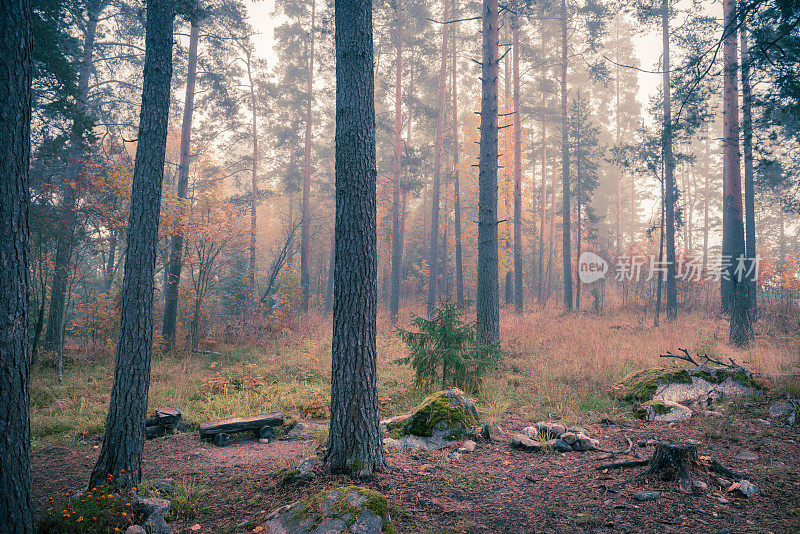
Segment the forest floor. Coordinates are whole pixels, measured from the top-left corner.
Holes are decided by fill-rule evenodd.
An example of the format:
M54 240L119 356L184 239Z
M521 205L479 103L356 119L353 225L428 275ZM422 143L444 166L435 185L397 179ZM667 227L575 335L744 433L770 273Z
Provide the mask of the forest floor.
M767 391L755 398L722 405L723 416L697 417L682 423L643 423L609 396L609 387L630 371L669 363L657 355L678 348L730 358L766 375L791 375L800 369L800 335L762 320L755 342L746 351L727 346L725 321L692 315L657 329L633 313L565 318L549 312L534 312L519 318L503 314L502 334L507 354L479 397L481 415L493 423L493 439L456 461L447 461L448 451L389 451L388 469L365 484L387 495L398 533L546 532L717 532L725 527L734 532L800 533L800 432L795 428L763 423L772 399L800 394L797 378L775 380ZM349 479L321 474L305 485L285 486L280 483L286 471L314 452L325 438L259 443L247 435L221 449L190 432L146 442L143 479L173 478L181 489L172 523L175 532L254 532L273 509L320 490L351 483ZM251 348L215 347L224 356L159 354L153 366L150 407L177 406L192 425L214 418L279 410L299 418L301 407L329 394L330 330L323 319L308 322L303 330ZM35 506L43 513L53 496L57 505L66 491L78 489L86 480L97 456L111 377L111 361L105 356L71 360L60 385L46 366L34 371L32 392L33 476ZM626 440L700 440L699 453L747 475L761 490L750 500L712 489L702 495L684 495L671 482L637 481L610 493L605 488L630 477L641 468L601 471L596 467L609 461L634 459L627 455L603 461L604 452L534 453L510 449L510 436L532 422L550 418L585 427L608 449L624 449ZM379 388L383 415L405 412L425 395L411 388L413 372L392 362L406 352L388 324L379 324ZM633 501L632 494L646 489L662 492L658 501ZM734 457L743 450L757 453L758 460L743 461ZM646 459L652 451L643 447L638 454Z

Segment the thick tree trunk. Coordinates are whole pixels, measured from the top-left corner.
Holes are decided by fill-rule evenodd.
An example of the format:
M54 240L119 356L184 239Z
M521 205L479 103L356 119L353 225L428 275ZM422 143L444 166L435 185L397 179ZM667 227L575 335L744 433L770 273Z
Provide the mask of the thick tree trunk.
M158 242L158 228L169 110L172 63L174 4L173 0L149 0L147 4L145 54L141 111L132 192L122 293L122 306L113 386L101 452L90 477L90 487L102 484L110 474L121 485L134 486L141 480L141 462L150 377L153 326L152 311L154 288L154 273Z
M63 334L67 287L69 282L75 234L76 219L75 212L78 194L78 183L83 163L83 141L86 125L84 120L87 106L89 82L99 13L106 2L91 0L86 3L87 17L85 23L83 48L78 73L78 97L76 103L76 117L73 122L70 134L70 146L68 154L67 169L69 180L64 184L59 233L57 238L48 322L44 342L45 350L53 351L58 349Z
M576 180L576 226L575 230L576 236L576 256L578 262L576 262L575 281L576 286L575 291L575 312L580 313L581 281L579 276L579 259L581 254L581 243L582 223L581 218L582 196L582 183L580 157L576 157L576 170L575 174Z
M482 17L482 68L481 83L482 89L481 112L479 168L478 241L477 290L476 306L479 341L482 345L490 345L499 341L499 306L497 198L498 148L498 127L499 25L498 0L483 0Z
M30 366L28 352L28 295L29 229L28 224L30 143L32 59L32 6L29 0L0 3L0 227L0 400L0 486L0 528L9 534L28 534L34 532L33 513L31 501L29 396Z
M522 163L521 158L522 142L520 108L519 42L519 2L517 2L511 19L513 56L512 60L513 80L514 132L514 308L516 314L522 314L523 308L523 276L522 253L522 207L521 203L522 185Z
M665 193L664 180L662 175L661 187L660 190L661 195L660 200L660 224L659 245L658 264L663 266L664 246L665 220ZM659 270L657 277L657 293L654 317L654 326L658 328L659 324L662 298L663 280L663 270Z
M335 172L336 178L336 239L332 353L331 419L325 462L333 473L348 473L355 476L367 476L386 467L379 425L376 368L377 248L376 219L376 167L372 20L372 0L335 0L336 96Z
M730 311L730 342L741 345L746 344L751 336L751 326L748 310L747 286L745 274L741 269L736 269L736 265L745 256L744 227L743 220L739 142L738 91L737 75L738 63L737 59L736 10L736 0L723 0L724 27L723 48L723 69L724 73L723 92L723 234L722 250L723 260L730 260L730 265L726 265L727 261L723 262L723 281L722 290L723 310Z
M463 259L462 244L462 215L459 166L459 154L458 99L457 68L456 32L457 26L454 22L452 30L451 42L452 58L452 109L453 143L454 191L454 227L455 249L456 301L459 306L464 305Z
M169 261L166 267L165 303L162 327L162 342L167 350L174 348L175 344L178 301L178 293L183 263L182 255L187 211L188 211L187 200L191 146L191 137L196 79L197 49L199 38L199 29L197 20L194 16L191 21L185 99L181 130L180 153L177 187L178 208L172 231Z
M561 56L561 109L562 147L562 249L563 271L563 310L565 314L571 312L573 303L572 294L573 285L572 274L571 247L570 169L569 152L569 136L567 92L568 48L567 17L567 9L566 0L561 0L561 39L562 43Z
M312 119L315 36L315 0L311 0L311 30L309 36L309 53L306 92L307 98L304 152L304 168L302 192L302 210L300 260L300 267L302 299L302 310L307 313L309 308L309 265L310 208L309 204L310 200L311 164L310 154L311 150L311 141Z
M674 320L677 315L677 300L675 238L675 211L674 206L676 189L674 179L674 170L675 166L672 143L671 99L670 82L669 35L669 0L662 0L662 29L663 51L662 55L663 65L663 76L662 80L664 97L663 106L662 149L664 165L664 200L665 222L666 270L666 314L668 322Z
M394 129L394 177L392 205L392 246L391 269L390 298L390 319L393 325L397 322L399 308L401 284L401 274L403 250L403 243L400 238L400 224L402 165L401 151L402 147L402 7L399 0L396 4L395 43L396 54L395 75L395 106Z
M433 318L435 312L439 269L439 243L440 235L439 226L441 174L443 155L444 124L446 99L447 43L448 25L442 25L442 34L441 59L439 78L439 105L437 125L437 136L435 153L434 174L431 208L431 224L429 258L429 275L427 309L428 319ZM443 20L447 21L449 17L449 10L450 0L443 0Z
M754 187L752 110L752 96L750 80L750 64L747 26L743 23L740 29L742 91L742 139L744 162L745 235L745 255L747 259L748 272L752 269L753 273L748 275L744 281L747 287L748 299L749 320L753 322L757 313L757 282L755 273L756 257L756 233Z
M547 191L547 101L546 94L543 90L542 97L542 150L541 179L541 198L539 243L538 272L538 300L540 304L546 303L545 294L544 267L544 239L546 219Z

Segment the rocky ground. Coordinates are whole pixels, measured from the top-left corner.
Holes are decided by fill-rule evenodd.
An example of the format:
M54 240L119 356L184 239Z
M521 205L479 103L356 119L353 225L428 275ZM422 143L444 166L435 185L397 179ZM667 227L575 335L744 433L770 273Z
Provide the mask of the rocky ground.
M727 409L723 415L705 414L680 422L644 422L629 418L605 419L581 424L602 449L627 449L627 438L635 444L630 453L609 459L600 451L558 453L549 447L528 451L511 448L512 438L533 422L512 418L492 427L492 441L479 440L474 452L459 451L462 441L440 450L388 448L388 469L364 484L386 496L397 533L534 532L673 532L800 533L800 432L769 415L770 402L743 402ZM302 498L352 483L349 479L317 473L310 481L283 485L284 477L303 459L314 455L313 439L275 440L263 444L248 436L235 437L228 447L217 447L190 432L147 441L145 448L144 479L169 477L198 491L202 496L172 519L173 532L264 532L270 512ZM744 475L758 487L758 493L746 499L739 490L725 491L713 477L708 488L692 496L680 492L674 482L638 480L617 489L608 489L640 472L641 468L597 470L604 463L650 457L652 447L642 446L650 440L695 440L701 443L698 453ZM50 498L78 488L87 479L99 450L99 441L72 447L48 447L33 454L33 480L35 504L42 514Z

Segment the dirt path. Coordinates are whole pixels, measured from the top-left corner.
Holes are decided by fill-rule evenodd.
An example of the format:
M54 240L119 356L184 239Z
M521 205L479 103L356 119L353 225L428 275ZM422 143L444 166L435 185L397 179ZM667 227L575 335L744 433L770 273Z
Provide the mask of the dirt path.
M724 418L694 418L687 423L657 424L622 421L584 426L607 448L623 448L625 436L635 441L651 439L695 439L703 442L700 453L748 476L761 490L751 500L711 491L703 495L683 495L672 482L633 483L612 494L602 487L626 479L638 471L631 469L602 473L595 469L604 453L527 453L509 448L510 436L529 422L509 419L498 426L491 443L480 443L477 450L453 462L446 462L446 451L389 452L389 470L366 483L389 497L398 533L492 532L503 533L544 532L715 533L726 527L733 533L800 533L800 437L799 430L764 424L766 405L756 405ZM202 441L193 433L146 442L144 479L169 477L205 489L195 516L173 521L174 532L189 532L192 525L201 524L201 532L251 532L272 509L324 488L352 483L349 479L320 475L311 483L298 488L279 485L283 471L313 453L312 441L279 441L264 445L245 437L222 449ZM33 452L34 505L44 507L49 497L78 487L86 479L98 453L97 442L70 447L53 447ZM638 503L631 496L642 489L662 492L660 500ZM739 461L734 456L744 450L757 453L758 461ZM646 459L652 451L646 448L638 451Z

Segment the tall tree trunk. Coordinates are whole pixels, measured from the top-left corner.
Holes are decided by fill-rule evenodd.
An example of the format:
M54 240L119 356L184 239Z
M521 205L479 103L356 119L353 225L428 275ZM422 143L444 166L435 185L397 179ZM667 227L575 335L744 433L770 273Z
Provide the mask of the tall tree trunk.
M335 0L336 96L335 172L336 180L336 240L332 354L331 418L325 461L333 473L349 473L355 476L367 476L386 467L379 425L376 368L377 251L376 218L376 169L372 13L372 0Z
M576 192L576 227L575 231L576 235L576 259L579 259L576 263L575 280L576 287L575 296L575 309L576 313L580 313L581 281L579 275L580 264L582 223L581 219L582 197L582 188L581 163L580 154L578 153L575 164Z
M519 42L519 2L515 2L514 11L512 15L511 25L512 31L513 77L514 135L514 308L516 314L522 314L523 308L523 277L522 254L522 206L521 202L522 186L522 163L521 158L522 142L520 108Z
M497 198L498 148L498 127L499 25L498 0L483 0L482 17L482 67L481 84L482 88L479 169L478 244L477 288L476 306L479 341L482 345L490 345L499 342L499 306Z
M662 147L664 166L664 200L665 222L666 268L666 314L668 322L674 320L677 315L677 296L675 252L675 223L674 219L675 211L674 206L676 189L674 179L674 171L675 165L672 144L672 134L669 47L669 0L662 0L662 6L663 78L662 78L664 98L663 107Z
M29 236L28 218L29 198L29 179L32 61L32 8L30 0L17 0L0 3L0 119L0 400L0 489L0 523L3 531L12 534L30 534L34 532L30 471L30 434L29 403L30 362L28 354L28 290Z
M550 209L549 226L548 249L547 280L547 286L545 294L545 305L551 294L553 266L553 258L555 251L555 225L556 203L556 161L553 159L551 171L551 192Z
M659 266L663 265L664 247L665 219L665 189L663 175L662 176L660 194L661 192L660 204L661 212L660 220L659 249L658 262ZM654 317L654 326L658 328L659 324L662 298L663 280L663 270L659 269L657 277L657 294Z
M564 313L572 312L572 291L573 287L571 253L571 226L570 189L569 144L567 90L568 46L567 19L567 9L566 0L561 0L561 38L562 42L561 59L562 74L561 79L561 99L562 157L562 249L563 271L563 299Z
M616 56L615 95L615 148L619 151L621 147L621 128L620 113L621 109L620 102L620 75L619 34L617 21L616 44L615 48ZM622 196L621 192L622 174L621 163L615 161L616 181L616 206L615 229L615 250L618 259L621 255L622 245L621 217L622 205Z
M538 272L538 300L540 304L545 303L545 284L543 276L544 264L544 239L546 219L547 189L547 99L546 94L543 90L542 95L542 137L541 194L540 224L539 243Z
M709 125L706 124L705 133L706 131L704 146L704 212L703 235L703 261L702 266L704 274L707 270L708 258L709 223L709 207L710 185L710 136Z
M737 18L735 0L723 0L724 27L723 48L723 69L724 73L723 92L723 234L722 250L723 259L730 259L732 264L723 268L723 279L728 278L728 282L723 284L723 308L730 311L730 342L744 346L751 336L751 323L749 319L746 276L742 269L736 269L736 263L744 258L745 246L742 201L739 143L738 91L737 74L738 66L736 24Z
M165 348L170 351L175 345L177 311L178 305L178 293L183 263L182 254L187 210L188 212L187 200L191 145L191 133L196 79L197 49L199 38L199 30L197 18L192 16L191 23L185 98L181 131L180 156L178 172L177 191L178 208L172 231L169 261L166 268L165 304L162 327L162 340Z
M325 308L326 312L332 311L333 307L334 269L335 271L335 231L332 235L331 240L330 258L325 295Z
M401 153L402 145L402 8L400 0L396 1L395 45L396 53L395 78L395 106L394 129L394 174L392 214L392 247L391 270L390 305L390 318L393 325L397 322L399 308L401 284L401 274L403 250L403 243L400 238L400 224L402 165Z
M440 231L439 226L441 174L443 155L444 123L446 100L447 44L448 25L442 25L442 34L441 59L439 78L439 104L434 169L434 176L431 207L431 224L429 262L429 276L427 310L427 317L432 319L435 312L439 269L439 249ZM443 21L447 21L449 17L449 10L450 0L443 0Z
M757 311L757 282L755 274L756 258L756 234L754 188L753 149L752 144L753 137L752 120L752 97L750 79L750 64L747 27L743 20L740 30L742 94L742 139L744 162L744 189L745 211L745 255L747 259L748 271L752 270L752 275L748 274L745 282L748 289L748 308L751 321L755 319Z
M117 230L111 230L110 235L109 253L104 272L104 291L109 292L112 286L116 263L117 235Z
M90 477L90 487L102 484L110 473L119 484L130 487L135 485L141 480L141 464L149 386L152 345L152 309L154 289L154 273L157 250L161 191L166 145L171 83L174 4L173 0L147 0L145 57L141 111L132 192L122 293L122 306L114 377L101 452Z
M69 281L75 234L76 218L75 212L78 194L78 183L84 161L84 135L86 126L85 117L87 106L89 82L99 14L105 2L90 0L86 3L87 17L85 24L83 48L78 73L78 97L76 101L76 114L70 132L70 145L67 164L67 180L63 188L60 226L56 244L56 251L48 321L44 342L44 350L57 350L63 333L67 286Z
M258 143L257 98L252 75L251 64L251 58L248 51L247 64L247 69L250 93L252 121L252 161L250 205L250 232L249 255L248 278L249 291L248 299L250 303L248 306L252 314L257 298L255 282L256 260L257 209L258 189L258 162L259 158Z
M454 221L456 288L456 301L459 306L464 304L463 260L462 243L462 216L459 163L459 137L457 63L456 32L457 26L454 22L452 30L451 42L452 58L452 111L453 145L454 193Z
M311 146L313 91L315 32L315 0L311 0L312 11L311 18L311 30L309 36L309 53L306 91L307 95L304 156L304 168L302 192L302 212L300 261L302 301L302 310L307 313L309 308L309 260L310 210L309 202L310 198L311 164L310 156Z

